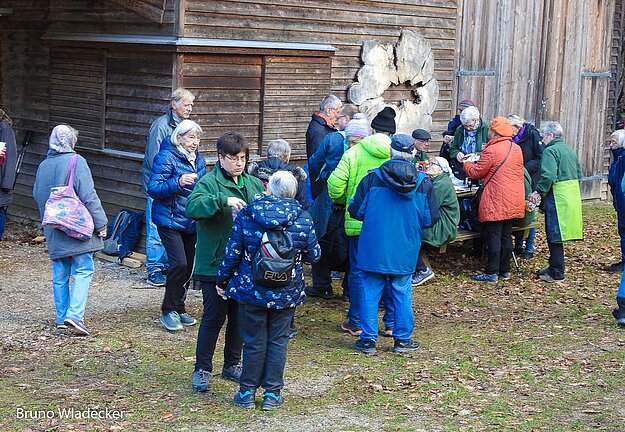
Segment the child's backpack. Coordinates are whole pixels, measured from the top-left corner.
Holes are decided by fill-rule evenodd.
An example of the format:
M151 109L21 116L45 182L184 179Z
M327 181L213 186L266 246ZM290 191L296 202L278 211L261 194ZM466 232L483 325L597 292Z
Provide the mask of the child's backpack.
M295 268L295 261L296 253L290 233L285 230L270 230L263 233L260 244L252 260L252 270L254 283L261 286L269 288L276 288L285 287L291 284L294 276Z
M137 212L126 209L121 209L115 216L108 228L107 237L104 242L103 253L110 255L119 255L120 262L124 258L130 255L136 246L140 238L142 225L144 218L144 212Z

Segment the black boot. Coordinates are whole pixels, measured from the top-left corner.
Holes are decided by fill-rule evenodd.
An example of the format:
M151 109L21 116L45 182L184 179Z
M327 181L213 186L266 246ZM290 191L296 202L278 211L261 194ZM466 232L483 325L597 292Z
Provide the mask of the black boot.
M625 298L621 297L617 297L617 299L618 309L614 309L612 313L613 317L617 320L617 324L621 326L625 326Z

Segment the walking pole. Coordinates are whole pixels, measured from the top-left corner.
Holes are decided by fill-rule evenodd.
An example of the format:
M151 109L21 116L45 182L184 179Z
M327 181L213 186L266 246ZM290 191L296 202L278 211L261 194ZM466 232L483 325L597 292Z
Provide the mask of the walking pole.
M22 147L18 156L16 168L16 172L13 185L13 188L15 188L16 181L21 169L26 149L30 144L33 132L32 130L27 130L21 145Z

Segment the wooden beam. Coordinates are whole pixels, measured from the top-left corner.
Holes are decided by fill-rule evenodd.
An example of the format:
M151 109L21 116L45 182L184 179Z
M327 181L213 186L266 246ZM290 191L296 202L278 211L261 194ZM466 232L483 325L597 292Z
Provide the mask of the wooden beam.
M164 20L165 8L165 4L166 0L162 0L162 6L155 6L144 1L138 0L108 0L111 2L126 9L129 9L137 14L157 23L162 24Z

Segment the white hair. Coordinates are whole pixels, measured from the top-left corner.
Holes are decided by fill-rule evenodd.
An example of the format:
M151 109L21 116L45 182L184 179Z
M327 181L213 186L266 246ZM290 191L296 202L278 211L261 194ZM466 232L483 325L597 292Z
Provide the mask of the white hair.
M69 152L73 150L78 138L78 131L69 125L61 124L55 127L52 131L49 138L49 148L59 153Z
M512 114L507 116L507 118L511 125L520 128L526 123L526 120L520 116L515 114Z
M194 101L195 97L190 91L184 88L180 87L173 91L171 95L170 100L172 102L177 103L184 99L188 99L189 100Z
M180 122L173 132L171 138L172 142L176 145L180 144L177 139L178 135L185 136L190 133L202 134L203 132L202 128L195 122L187 119Z
M336 96L332 94L329 94L322 100L319 107L319 111L323 113L324 112L329 109L337 108L338 107L342 105L342 103L340 99Z
M477 108L473 106L468 106L470 107L465 108L460 115L460 120L463 125L464 125L475 120L479 120L480 116L480 112Z
M610 138L615 140L616 144L615 148L620 148L625 147L625 130L621 129L615 131L611 133Z
M554 137L562 137L564 134L562 126L558 122L552 121L546 121L541 124L540 131L543 137L551 133Z
M286 162L289 160L291 153L291 147L287 140L281 139L276 139L269 141L267 148L267 158L275 157L280 159Z
M298 185L297 181L293 175L287 171L281 170L275 172L269 179L267 187L268 191L274 196L284 198L293 198L296 196Z

